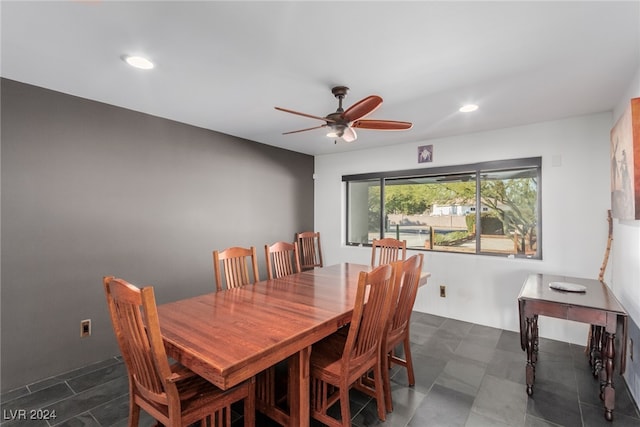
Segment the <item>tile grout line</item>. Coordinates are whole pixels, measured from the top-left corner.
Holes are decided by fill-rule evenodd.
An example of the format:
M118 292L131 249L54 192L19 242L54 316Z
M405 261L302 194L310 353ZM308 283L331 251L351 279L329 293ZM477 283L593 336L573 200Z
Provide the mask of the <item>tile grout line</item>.
M117 400L123 397L123 396L127 396L129 395L128 391L127 393L110 400L99 405L94 407L87 411L100 427L102 425L95 417L92 411L98 408L108 404ZM141 415L144 410L141 407ZM128 412L127 415L124 419L128 419Z
M583 407L580 395L580 389L578 377L578 370L577 363L580 363L576 359L575 354L572 349L570 345L570 350L572 358L572 370L576 387L576 394L578 402L578 408L580 415L581 426L585 426L585 419L583 411Z
M116 381L120 378L114 378L110 380L103 383L99 383L89 388L78 393L71 389L74 393L73 395L69 396L47 405L47 407L50 407L61 402L91 391L97 388L114 381ZM113 401L123 396L128 394L128 390L127 392L122 394L117 397L106 402L101 402L95 406L92 407L86 411L82 413L86 413L91 411L103 405ZM73 416L62 421L63 422L73 419L81 414L78 414Z
M81 377L88 374L96 372L100 370L114 365L118 363L124 363L116 356L112 356L107 359L93 363L89 365L63 372L59 374L50 376L28 384L20 386L2 393L5 395L14 392L23 388L27 389L27 393L16 397L6 401L2 400L3 405L25 396L31 395L40 391L45 390L58 384L65 383L71 390L75 394L77 394L69 384L67 381ZM99 364L112 359L116 362L88 371L68 378L65 378L67 374L87 367L92 365ZM59 379L59 381L55 382L48 386L34 391L32 387L37 384L54 379Z

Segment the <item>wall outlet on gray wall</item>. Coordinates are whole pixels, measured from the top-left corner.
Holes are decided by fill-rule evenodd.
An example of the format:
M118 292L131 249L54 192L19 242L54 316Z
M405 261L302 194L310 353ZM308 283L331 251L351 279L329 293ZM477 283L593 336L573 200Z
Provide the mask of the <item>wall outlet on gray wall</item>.
M80 326L80 337L87 337L91 335L91 319L86 319L81 321Z

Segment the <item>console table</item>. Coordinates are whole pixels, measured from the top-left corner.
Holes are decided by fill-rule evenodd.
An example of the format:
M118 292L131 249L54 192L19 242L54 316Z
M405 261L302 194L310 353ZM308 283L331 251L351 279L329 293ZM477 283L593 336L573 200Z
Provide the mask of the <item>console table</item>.
M532 274L527 277L518 297L521 347L527 353L526 376L527 395L532 395L535 376L535 368L538 358L538 315L576 321L590 324L592 329L589 352L589 357L594 377L600 377L601 398L604 402L606 420L612 421L615 398L615 391L613 384L614 360L616 355L614 342L617 326L621 325L620 374L624 373L626 360L627 322L627 313L604 282L598 280L545 274ZM549 287L551 282L559 282L584 285L586 292L575 292L556 290Z

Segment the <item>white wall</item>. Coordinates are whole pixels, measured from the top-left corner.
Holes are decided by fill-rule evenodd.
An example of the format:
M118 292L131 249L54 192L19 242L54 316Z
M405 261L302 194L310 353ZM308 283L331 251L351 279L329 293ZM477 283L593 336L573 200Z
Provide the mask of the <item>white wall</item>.
M625 378L636 401L640 403L640 363L638 355L640 354L640 227L640 221L620 221L614 220L614 237L612 246L610 266L611 274L609 282L614 292L627 311L631 319L629 335L634 339L634 345L635 361L631 361L628 355ZM614 111L613 120L619 118L627 107L631 98L640 97L640 68L634 80Z
M425 252L425 270L432 274L428 285L420 289L415 307L419 311L510 330L518 330L517 296L528 272L557 273L573 276L597 278L607 240L606 213L610 206L609 151L609 134L613 117L609 112L526 126L367 150L364 131L357 143L364 148L360 151L315 157L315 229L322 233L323 250L326 264L348 261L366 263L370 262L370 247L348 247L344 245L345 201L342 175L349 174L418 168L417 147L426 143L435 145L432 167L495 160L542 156L542 240L543 260L529 260L460 254ZM587 325L547 318L540 318L540 336L586 344ZM447 297L440 299L438 289L441 284L447 285ZM636 242L639 231L636 227Z
M636 319L636 323L640 323L640 221L622 221L614 220L614 237L611 255L611 283L618 297L626 301L625 307L632 318ZM626 95L622 98L613 115L614 120L620 117L629 104L630 98L640 97L640 69Z

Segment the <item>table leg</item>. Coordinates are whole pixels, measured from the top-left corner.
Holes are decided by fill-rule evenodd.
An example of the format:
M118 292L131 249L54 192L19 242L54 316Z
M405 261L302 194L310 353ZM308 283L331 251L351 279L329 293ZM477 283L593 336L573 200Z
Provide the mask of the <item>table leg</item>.
M533 385L535 377L534 342L534 318L528 317L526 319L526 351L527 355L526 374L526 387L527 393L530 397L533 393Z
M596 330L597 326L592 324L590 327L590 331L588 339L588 347L590 347L586 350L588 351L589 362L592 369L592 371L594 366L595 360L594 361L595 342Z
M606 331L606 342L604 350L604 374L605 372L604 385L602 391L602 395L605 407L605 419L609 421L613 421L613 413L615 401L615 389L613 385L614 360L615 356L615 348L614 343L615 335Z
M290 409L290 426L295 427L309 427L310 419L309 392L310 388L309 363L311 351L311 347L306 347L289 359L289 371Z
M605 338L603 334L603 326L593 326L594 333L592 339L590 357L590 361L594 378L598 378L599 374L602 369L603 365L602 366L603 342Z
M538 320L538 316L536 313L533 317L533 331L532 329L533 337L533 347L532 362L534 365L537 363L539 347L539 343ZM534 370L534 376L535 374L535 368Z

